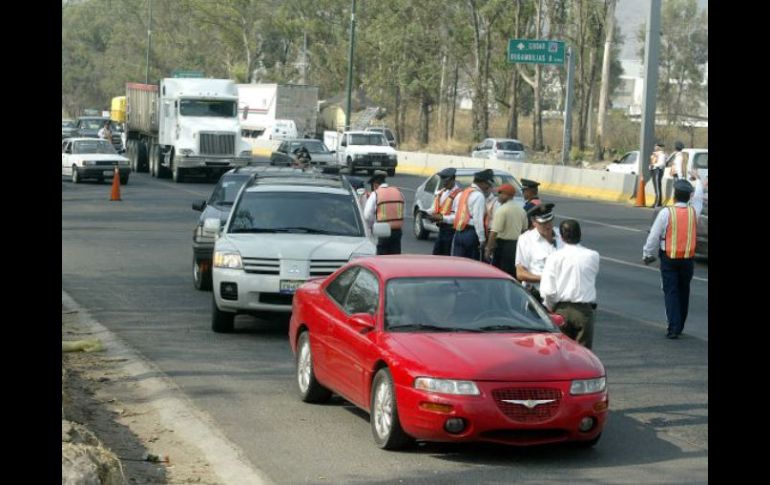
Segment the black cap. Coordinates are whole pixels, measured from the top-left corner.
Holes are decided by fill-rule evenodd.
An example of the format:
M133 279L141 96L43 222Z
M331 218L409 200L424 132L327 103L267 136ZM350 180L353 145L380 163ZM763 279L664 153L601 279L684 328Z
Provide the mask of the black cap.
M536 189L540 184L541 183L532 180L526 179L521 179L520 182L521 182L521 186L525 189L530 188Z
M684 145L683 142L679 141L676 141L675 144L675 149L680 151L684 149Z
M447 167L438 172L439 177L444 178L450 178L455 176L456 174L456 168L452 167Z
M387 176L387 172L380 170L375 170L370 178L366 183L371 184L375 182L381 183L385 181Z
M544 223L550 221L554 218L553 209L556 205L553 203L548 203L544 204L537 205L528 211L528 215L534 218L537 222Z
M490 184L494 184L494 171L491 169L485 169L475 173L474 176L474 181L478 180L490 183Z
M663 148L665 147L664 143L661 141L660 141L655 144L655 146L657 146Z
M684 179L677 179L674 183L674 190L679 192L690 193L694 191L694 188L690 182Z

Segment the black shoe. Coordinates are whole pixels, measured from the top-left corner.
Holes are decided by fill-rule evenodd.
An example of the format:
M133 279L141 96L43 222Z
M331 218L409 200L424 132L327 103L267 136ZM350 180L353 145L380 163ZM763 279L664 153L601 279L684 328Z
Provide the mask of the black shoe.
M679 336L679 334L675 334L675 333L670 332L666 334L666 338L671 339L677 339Z

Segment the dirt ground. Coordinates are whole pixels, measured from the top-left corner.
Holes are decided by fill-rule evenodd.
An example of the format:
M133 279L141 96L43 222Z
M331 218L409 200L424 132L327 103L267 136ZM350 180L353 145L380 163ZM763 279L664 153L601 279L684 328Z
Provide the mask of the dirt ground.
M62 365L66 372L63 387L63 410L64 418L84 425L94 433L102 443L120 458L127 484L167 484L171 485L194 484L216 484L220 483L199 451L175 436L173 430L165 427L157 412L145 396L140 392L137 383L121 368L127 359L109 358L104 351L90 352L62 352ZM77 313L62 308L62 340L70 341L94 338L88 330L78 324ZM160 462L155 462L153 457L147 458L148 454L157 456Z

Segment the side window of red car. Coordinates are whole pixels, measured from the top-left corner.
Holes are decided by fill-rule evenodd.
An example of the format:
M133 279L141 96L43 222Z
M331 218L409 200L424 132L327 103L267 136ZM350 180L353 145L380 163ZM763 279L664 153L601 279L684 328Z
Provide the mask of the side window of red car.
M360 268L359 266L352 266L337 276L336 279L329 284L326 289L327 294L342 307L344 304L346 296Z
M361 269L347 296L344 308L345 312L349 314L362 313L368 313L373 315L376 312L379 298L379 283L377 277L371 272L365 269Z

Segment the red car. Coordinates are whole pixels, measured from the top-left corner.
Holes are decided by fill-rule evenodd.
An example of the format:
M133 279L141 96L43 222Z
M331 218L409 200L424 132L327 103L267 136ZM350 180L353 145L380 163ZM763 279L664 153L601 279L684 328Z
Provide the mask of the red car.
M288 339L296 358L298 387L303 402L326 402L334 392L369 413L374 440L383 449L397 449L415 440L446 442L483 441L515 445L529 445L569 441L592 447L599 439L607 417L608 401L605 368L594 354L560 332L562 317L551 315L510 276L492 266L463 258L438 256L404 255L357 258L330 276L305 283L294 296Z

